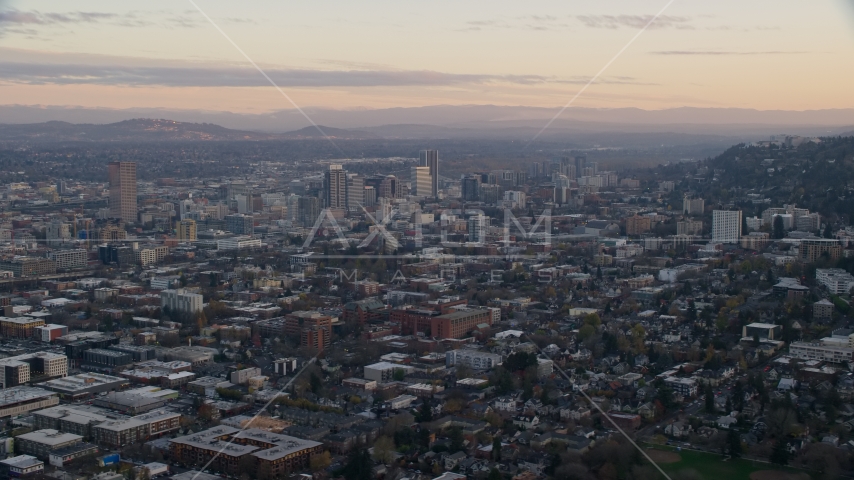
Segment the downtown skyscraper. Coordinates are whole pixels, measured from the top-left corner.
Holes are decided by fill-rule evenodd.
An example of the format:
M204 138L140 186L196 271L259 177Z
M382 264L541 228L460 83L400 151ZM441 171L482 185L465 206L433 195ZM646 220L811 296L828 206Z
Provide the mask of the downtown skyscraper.
M325 198L325 208L347 209L347 173L341 165L334 164L329 166L324 178Z
M137 218L137 188L136 163L132 162L110 162L108 165L108 173L110 188L109 200L110 214L111 218L119 219L125 222L135 222Z
M434 198L438 198L439 182L439 163L438 150L422 150L420 153L420 166L429 168L429 172L431 185L431 193L428 195ZM420 191L418 195L422 195Z

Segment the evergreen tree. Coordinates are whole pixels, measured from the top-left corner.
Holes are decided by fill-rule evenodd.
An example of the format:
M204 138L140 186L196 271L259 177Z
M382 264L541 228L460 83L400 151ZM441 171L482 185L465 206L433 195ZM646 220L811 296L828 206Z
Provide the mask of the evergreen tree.
M705 391L705 408L706 412L711 413L715 413L715 409L714 392L711 385L707 385Z
M823 233L823 237L827 239L829 239L833 238L833 233L832 228L830 223L828 222Z
M419 423L428 422L432 422L432 408L430 404L429 399L425 399L416 415L416 419Z
M727 435L727 441L729 453L731 457L736 458L740 457L742 450L741 440L738 431L730 429Z
M789 453L786 444L782 439L778 439L773 448L770 458L771 462L778 465L787 465L789 458Z
M501 462L501 450L502 448L500 436L496 435L493 438L493 442L492 457L493 461L497 462Z

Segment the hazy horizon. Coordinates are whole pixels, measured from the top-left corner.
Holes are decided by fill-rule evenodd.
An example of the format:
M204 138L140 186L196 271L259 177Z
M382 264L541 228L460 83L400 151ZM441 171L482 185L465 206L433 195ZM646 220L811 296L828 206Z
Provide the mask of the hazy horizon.
M240 4L200 0L198 6L301 107L312 109L372 110L402 107L484 105L558 108L564 105L611 60L602 74L573 105L588 108L638 108L655 111L681 107L803 111L854 107L845 79L854 75L854 64L844 61L854 55L854 7L842 0L812 4L797 2L673 2L631 45L627 45L668 2L543 2L533 6L504 2L479 3L435 2L419 6L377 1L369 7L342 2L287 5L265 1ZM151 108L263 114L294 109L189 2L148 1L145 6L96 0L68 4L54 0L11 1L0 2L0 90L9 105L47 105L113 109Z

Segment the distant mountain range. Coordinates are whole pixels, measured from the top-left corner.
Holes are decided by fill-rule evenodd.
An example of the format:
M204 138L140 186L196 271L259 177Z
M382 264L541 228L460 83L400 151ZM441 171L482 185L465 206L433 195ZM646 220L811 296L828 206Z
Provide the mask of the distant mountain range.
M323 135L297 111L282 111L265 114L244 114L182 110L142 109L120 110L6 105L0 107L0 140L35 142L78 141L220 141L318 139ZM544 141L569 139L591 145L612 144L616 136L621 138L620 144L626 145L633 141L646 144L735 143L783 133L813 136L850 135L854 129L854 109L802 111L763 111L743 109L719 109L686 107L665 110L569 108L541 134ZM476 106L434 106L428 107L363 110L307 110L308 114L325 134L336 139L493 139L530 141L556 113L556 109L528 107Z
M304 139L324 138L324 134L332 138L343 139L378 138L375 134L320 126L323 134L314 126L281 134L235 130L208 123L190 123L161 119L132 119L119 122L100 125L96 124L75 124L61 121L27 124L0 125L0 140L6 141L44 143L49 142L179 141L220 141Z

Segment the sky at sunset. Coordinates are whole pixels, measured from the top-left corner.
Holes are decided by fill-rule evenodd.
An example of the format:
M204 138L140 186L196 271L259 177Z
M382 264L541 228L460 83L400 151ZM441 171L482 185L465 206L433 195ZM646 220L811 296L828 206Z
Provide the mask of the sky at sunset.
M595 1L347 1L195 0L199 7L300 106L345 109L405 106L482 104L562 107L660 11L669 0ZM0 1L0 104L55 105L114 108L154 107L258 113L293 108L238 51L188 0L106 1ZM793 1L675 0L603 73L575 102L576 106L658 109L682 106L801 110L854 107L854 8L849 0Z

